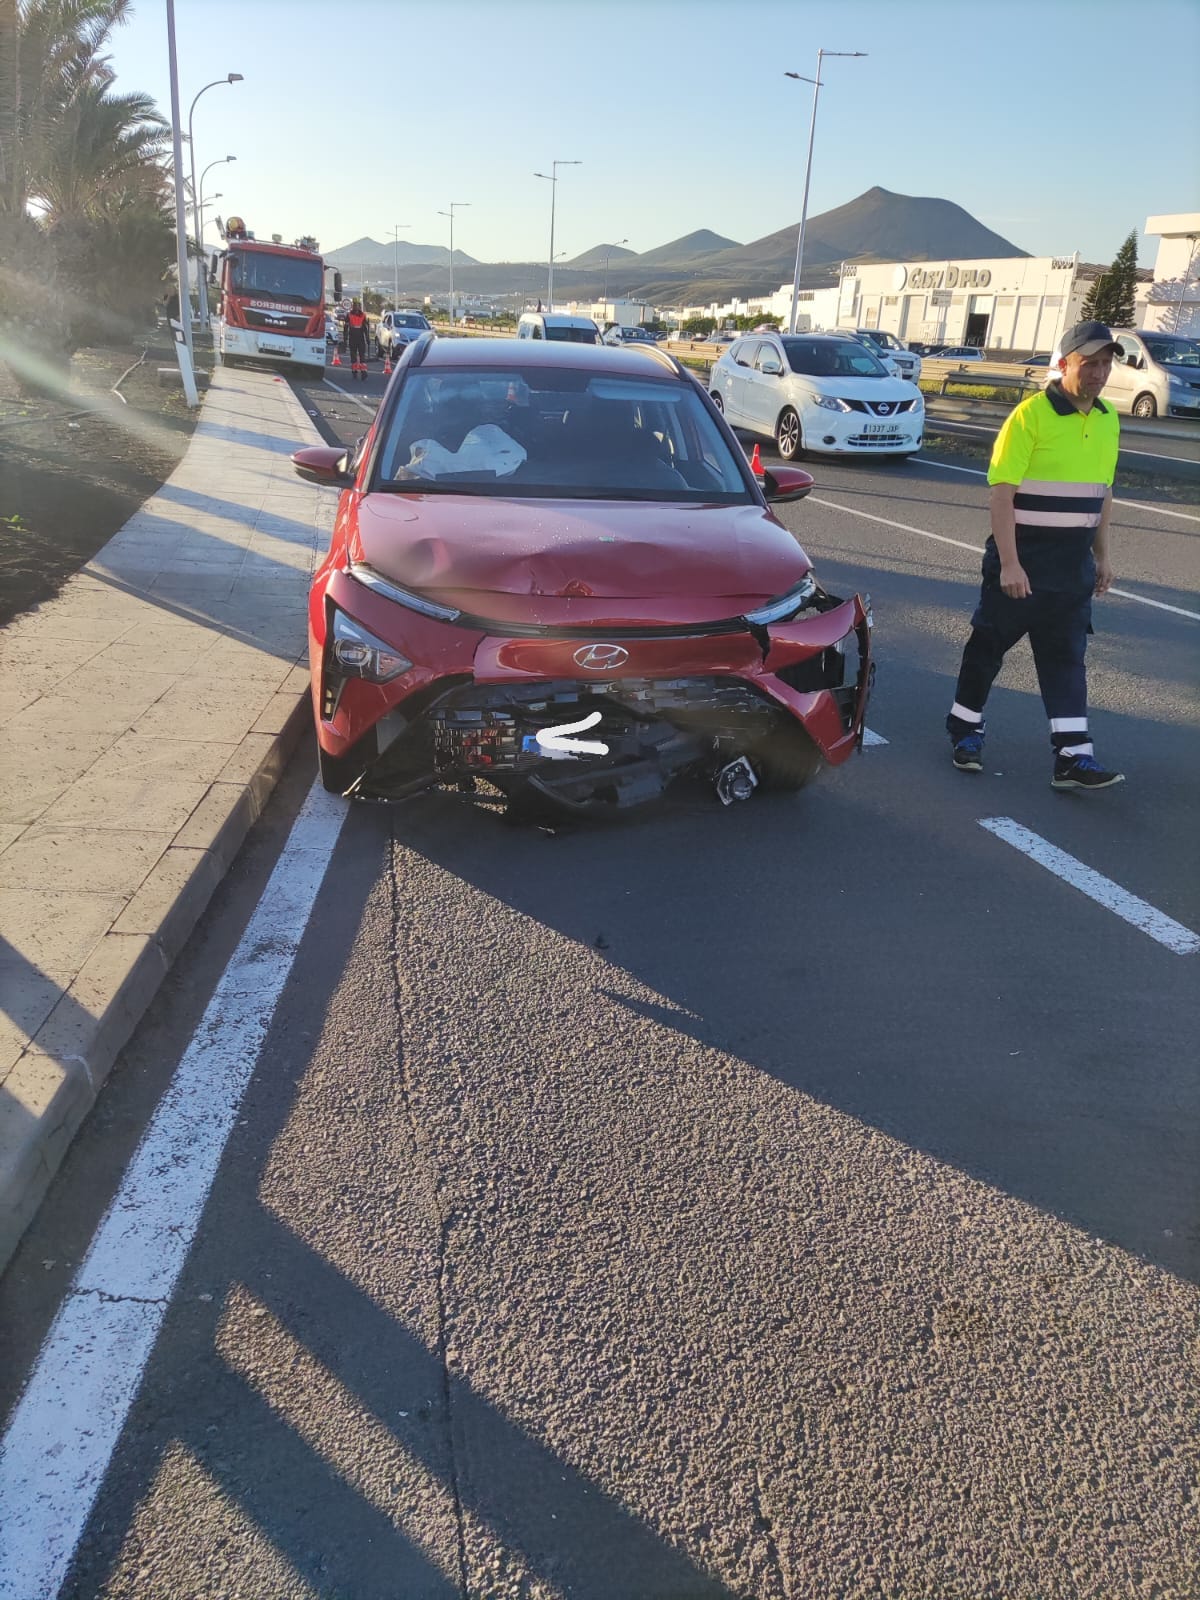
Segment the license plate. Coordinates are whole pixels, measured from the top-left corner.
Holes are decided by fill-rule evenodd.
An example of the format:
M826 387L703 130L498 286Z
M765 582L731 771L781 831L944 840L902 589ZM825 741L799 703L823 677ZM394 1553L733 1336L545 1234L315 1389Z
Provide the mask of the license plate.
M868 423L864 425L862 431L867 434L890 434L896 432L896 425L891 422L879 422L877 423Z
M284 355L291 355L291 346L260 339L258 342L258 348L261 353L272 353Z

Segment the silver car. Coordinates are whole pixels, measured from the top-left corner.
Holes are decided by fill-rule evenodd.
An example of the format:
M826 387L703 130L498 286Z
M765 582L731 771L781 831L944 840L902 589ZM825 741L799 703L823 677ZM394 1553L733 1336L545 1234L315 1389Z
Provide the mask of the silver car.
M382 314L376 326L375 342L377 357L392 356L426 332L431 331L431 324L421 313L410 311L389 311Z

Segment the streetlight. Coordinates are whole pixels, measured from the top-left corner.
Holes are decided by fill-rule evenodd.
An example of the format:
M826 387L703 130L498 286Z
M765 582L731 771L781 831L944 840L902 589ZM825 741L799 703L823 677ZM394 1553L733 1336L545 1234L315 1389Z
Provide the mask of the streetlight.
M463 202L452 202L448 211L439 210L437 214L448 217L450 222L449 284L450 302L450 322L453 329L455 319L454 309L455 305L454 290L454 210L469 207L471 203Z
M203 204L203 186L207 172L217 165L224 164L236 161L236 156L230 155L224 158L211 162L201 173L199 183L199 193L193 191L193 204L197 220L197 243L200 249L201 259L201 278L204 279L203 266L204 247L202 238L203 222L202 218Z
M607 296L609 272L609 263L610 257L607 253L605 257L604 287L603 300L605 307L604 315L607 316ZM628 239L620 239L613 248L628 244Z
M203 86L193 99L189 110L188 125L188 136L191 171L193 207L193 226L199 243L199 233L198 190L196 180L195 151L193 135L193 116L196 104L201 96L211 87L243 81L243 75L239 73L229 73L224 77ZM208 327L209 313L205 272L202 266L199 275L199 291L201 315L204 326ZM188 322L190 328L190 307Z
M551 163L552 171L549 175L537 171L534 176L552 183L552 198L549 259L548 268L548 301L547 310L553 312L554 300L553 295L555 211L557 176L557 166L562 165L580 165L582 161L555 160Z
M398 309L398 233L412 225L393 225L394 261L394 298L393 309ZM365 282L364 284L364 295L365 293Z
M788 71L785 76L798 81L811 82L814 87L806 169L801 216L798 235L792 298L788 332L795 334L799 291L813 154L816 118L821 74L822 60L829 57L864 58L867 52L836 52L819 49L817 60L817 76L813 80L797 73Z

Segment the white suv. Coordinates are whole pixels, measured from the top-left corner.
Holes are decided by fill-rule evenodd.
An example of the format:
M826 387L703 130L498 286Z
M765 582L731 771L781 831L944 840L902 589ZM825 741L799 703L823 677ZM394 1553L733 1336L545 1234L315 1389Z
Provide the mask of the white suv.
M737 340L714 364L709 381L710 396L732 426L775 439L780 455L789 462L802 452L855 455L871 451L907 457L921 448L925 405L915 384L890 375L872 351L853 337L799 333L795 335L750 335Z
M421 313L410 311L390 311L382 314L376 326L376 356L393 355L431 329L431 324Z
M921 374L922 364L920 355L913 352L895 335L887 331L872 329L856 329L855 336L868 345L893 375L917 383Z

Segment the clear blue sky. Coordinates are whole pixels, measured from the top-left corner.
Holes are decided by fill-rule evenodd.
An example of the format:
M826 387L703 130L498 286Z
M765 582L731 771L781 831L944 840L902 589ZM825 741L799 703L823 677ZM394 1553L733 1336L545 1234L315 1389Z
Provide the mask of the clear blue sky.
M1012 0L996 6L949 0L571 0L175 0L183 112L204 83L238 70L246 81L209 90L195 111L198 167L231 152L237 165L213 169L204 188L260 235L314 233L328 250L406 222L405 240L446 244L450 201L470 202L456 217L455 245L481 260L546 258L551 187L532 176L557 157L584 163L559 172L557 246L571 255L621 238L642 251L704 226L744 243L799 220L812 90L783 77L785 68L813 76L817 48L868 51L867 59L825 62L809 215L843 204L872 186L955 201L1025 251L1109 261L1126 233L1154 213L1200 210L1200 4L1192 0ZM170 114L164 0L137 0L132 21L115 33L111 53L120 88L149 91ZM1136 63L1141 49L1156 63L1144 72ZM1153 240L1139 261L1153 265Z

